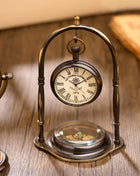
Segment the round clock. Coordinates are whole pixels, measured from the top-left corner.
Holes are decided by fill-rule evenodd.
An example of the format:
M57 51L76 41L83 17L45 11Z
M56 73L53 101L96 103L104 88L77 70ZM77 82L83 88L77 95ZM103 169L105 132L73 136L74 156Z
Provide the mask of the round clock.
M100 75L96 68L89 64L89 63L82 61L76 61L72 60L63 63L58 66L53 72L51 78L51 87L53 92L58 99L64 103L69 105L76 106L80 106L91 102L95 100L99 95L101 91L102 87L102 80Z

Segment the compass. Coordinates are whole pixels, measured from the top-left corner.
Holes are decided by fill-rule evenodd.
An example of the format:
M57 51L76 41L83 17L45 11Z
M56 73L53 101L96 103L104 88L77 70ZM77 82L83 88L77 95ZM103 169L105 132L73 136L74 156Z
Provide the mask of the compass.
M38 107L38 118L37 122L39 127L39 135L34 140L35 146L46 151L50 153L56 157L62 160L73 162L82 162L95 161L104 157L123 147L123 141L119 134L119 68L115 50L113 45L107 37L100 31L94 28L84 25L80 25L80 17L74 17L74 25L68 26L58 30L54 32L48 37L43 46L40 52L39 59L39 76ZM62 63L57 66L52 72L50 79L50 83L52 91L57 99L68 106L78 107L82 106L87 105L87 109L89 103L93 103L99 96L101 92L103 83L101 76L98 70L91 64L80 59L80 55L83 54L86 49L86 45L83 39L78 37L78 30L84 30L90 32L98 36L105 41L111 53L113 62L113 105L114 119L113 123L114 127L114 134L104 129L100 126L92 122L86 121L73 121L62 123L57 127L48 131L44 136L44 107L45 103L44 98L44 64L45 54L48 46L53 39L60 34L71 30L75 31L74 35L70 41L68 42L66 47L68 51L71 55L72 59Z

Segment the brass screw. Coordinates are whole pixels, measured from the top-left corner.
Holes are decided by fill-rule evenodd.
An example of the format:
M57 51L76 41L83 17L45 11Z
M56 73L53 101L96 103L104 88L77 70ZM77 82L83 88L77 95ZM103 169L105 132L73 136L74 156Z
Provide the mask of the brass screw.
M74 23L76 26L80 25L80 17L79 16L75 16L74 19Z

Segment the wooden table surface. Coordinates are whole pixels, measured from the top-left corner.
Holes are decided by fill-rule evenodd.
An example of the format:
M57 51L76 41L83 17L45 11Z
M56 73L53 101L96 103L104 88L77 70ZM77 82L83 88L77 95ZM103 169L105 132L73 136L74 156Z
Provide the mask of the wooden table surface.
M117 51L120 68L120 96L121 100L120 113L120 123L121 135L125 142L126 148L123 148L120 153L105 158L96 162L84 163L72 163L60 161L49 154L41 151L36 148L33 143L34 137L38 135L37 116L38 115L37 108L38 76L38 56L42 45L50 33L57 29L68 25L73 24L73 20L58 22L1 31L0 32L0 68L1 72L12 72L14 77L9 82L6 92L0 101L0 149L7 153L9 165L0 175L5 176L80 176L136 176L140 175L140 63L135 56L122 46L119 41L114 38L109 27L109 23L112 15L100 15L81 18L81 24L92 26L100 30L108 36L114 45ZM67 43L73 36L75 32L71 31L56 38L50 45L46 54L45 67L45 132L64 122L77 119L90 121L98 124L112 133L112 121L113 117L112 108L112 61L108 48L103 41L96 36L83 31L79 32L79 36L86 42L87 48L84 54L79 57L84 60L91 63L97 68L101 75L103 80L103 88L101 94L97 100L89 105L78 108L70 107L59 102L50 90L50 77L53 70L56 66L64 61L71 59L71 55L67 52L66 47Z

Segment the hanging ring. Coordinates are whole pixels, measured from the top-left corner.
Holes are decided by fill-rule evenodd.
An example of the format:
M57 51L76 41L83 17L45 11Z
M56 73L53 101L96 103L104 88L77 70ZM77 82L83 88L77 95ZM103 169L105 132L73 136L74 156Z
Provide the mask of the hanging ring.
M80 46L80 50L79 54L81 54L85 51L86 47L86 46L85 42L81 39L76 37L75 35L74 38L68 42L67 47L68 52L72 54L73 54L72 50L71 49L72 46Z

